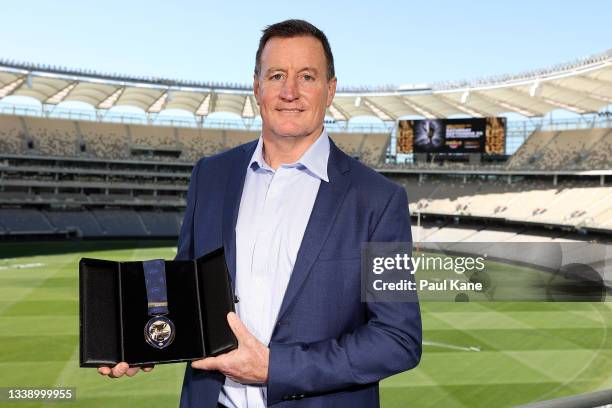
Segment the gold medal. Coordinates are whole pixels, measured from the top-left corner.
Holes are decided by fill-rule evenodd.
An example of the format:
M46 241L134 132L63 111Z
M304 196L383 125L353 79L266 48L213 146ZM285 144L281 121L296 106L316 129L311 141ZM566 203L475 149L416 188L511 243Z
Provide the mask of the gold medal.
M148 344L156 348L161 349L165 348L171 344L175 336L175 328L173 322L162 314L151 318L145 326L144 331L145 339Z

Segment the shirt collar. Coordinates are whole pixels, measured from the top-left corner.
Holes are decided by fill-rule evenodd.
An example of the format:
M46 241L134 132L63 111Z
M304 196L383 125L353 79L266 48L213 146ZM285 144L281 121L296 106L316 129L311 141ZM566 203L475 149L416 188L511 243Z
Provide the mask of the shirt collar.
M322 133L317 139L295 163L281 165L285 167L302 167L316 177L324 181L329 182L327 168L330 150L330 145L329 138L325 129L323 129ZM262 168L270 171L274 171L265 161L263 155L263 137L260 136L255 150L249 163L249 168L253 168L253 164L256 163L257 168Z

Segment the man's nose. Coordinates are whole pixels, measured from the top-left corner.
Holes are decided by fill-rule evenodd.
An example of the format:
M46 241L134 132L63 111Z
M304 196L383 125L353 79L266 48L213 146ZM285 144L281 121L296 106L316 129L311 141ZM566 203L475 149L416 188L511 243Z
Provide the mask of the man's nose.
M292 101L298 98L299 96L298 82L296 78L288 77L284 82L281 91L280 96L283 100Z

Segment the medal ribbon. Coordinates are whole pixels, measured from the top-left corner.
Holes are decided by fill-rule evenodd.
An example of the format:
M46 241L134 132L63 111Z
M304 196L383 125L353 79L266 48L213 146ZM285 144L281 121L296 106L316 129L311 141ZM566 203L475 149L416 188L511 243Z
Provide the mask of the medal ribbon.
M168 314L169 310L168 308L166 282L165 265L165 261L162 259L156 259L142 262L144 271L148 305L148 311L149 315L159 315Z

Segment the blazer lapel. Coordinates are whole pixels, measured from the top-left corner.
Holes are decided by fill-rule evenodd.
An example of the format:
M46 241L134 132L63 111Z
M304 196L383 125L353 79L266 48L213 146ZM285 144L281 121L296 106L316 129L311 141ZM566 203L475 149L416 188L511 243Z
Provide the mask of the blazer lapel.
M223 217L222 230L224 251L227 265L232 281L236 282L236 243L235 230L240 203L248 164L252 156L257 144L257 140L242 146L243 152L242 157L236 162L232 163L230 174L225 192L223 206ZM235 289L235 282L232 284Z
M277 321L281 319L302 286L319 254L334 223L338 211L341 206L350 185L350 181L348 176L349 166L347 158L335 145L330 138L330 153L328 163L328 170L329 182L322 181L298 252L296 260L279 312Z

